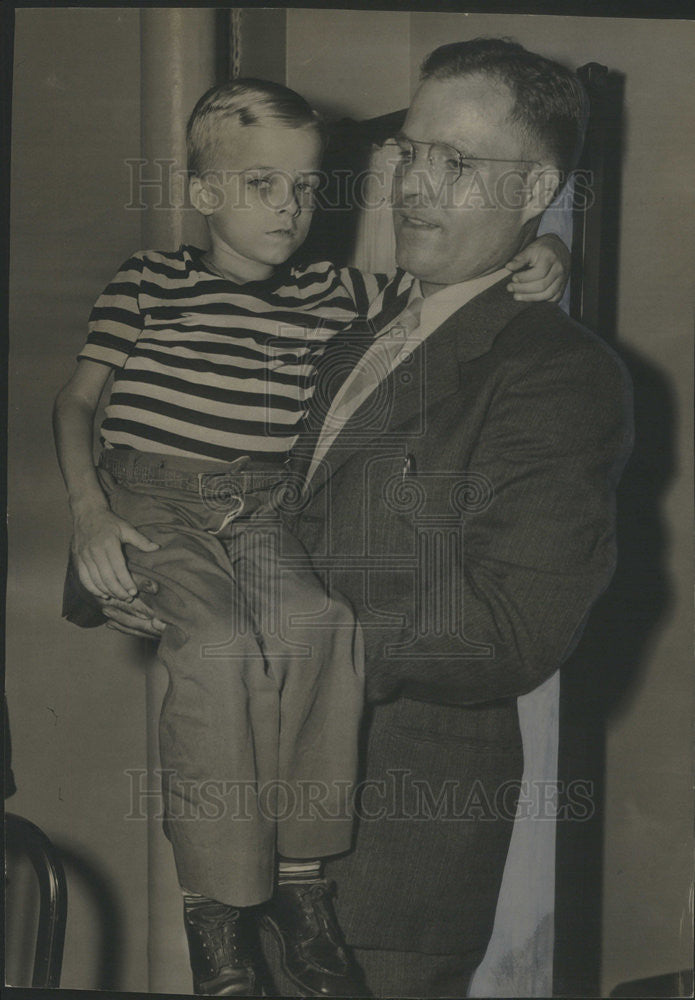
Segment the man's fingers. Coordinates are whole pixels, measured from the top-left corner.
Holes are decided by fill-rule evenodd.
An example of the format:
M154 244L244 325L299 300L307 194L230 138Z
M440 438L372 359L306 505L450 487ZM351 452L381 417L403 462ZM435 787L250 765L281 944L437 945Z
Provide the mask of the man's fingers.
M128 628L124 626L111 621L106 621L106 627L113 630L118 631L123 634L131 635L135 636L140 634L136 630Z
M114 598L110 599L104 610L115 608L127 614L136 616L140 619L151 620L154 616L152 611L137 597L135 598L126 600Z
M165 624L157 619L151 619L141 618L130 613L117 606L107 606L102 609L110 624L122 631L148 638L159 638L164 630Z
M165 623L158 619L149 608L137 599L132 603L116 600L109 601L103 605L102 610L105 616L118 621L131 627L138 627L144 623L154 626L156 630L161 632L165 627Z
M132 601L127 604L127 608L131 613L148 620L152 620L154 616L152 611L139 597L135 597Z
M156 543L151 541L144 535L131 525L123 526L122 533L122 540L127 543L143 551L149 552L158 550L160 546Z
M158 638L158 633L151 634L140 628L130 628L124 625L110 621L106 623L106 627L124 634L134 636L140 638Z

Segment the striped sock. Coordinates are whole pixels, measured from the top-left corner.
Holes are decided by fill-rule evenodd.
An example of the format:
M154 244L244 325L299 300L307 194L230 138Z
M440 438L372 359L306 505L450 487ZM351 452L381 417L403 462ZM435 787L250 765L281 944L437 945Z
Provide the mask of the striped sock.
M278 883L282 884L318 881L321 877L321 867L322 863L320 859L302 860L304 859L280 859L278 862Z
M217 902L201 894L192 892L183 887L180 887L181 893L186 904L193 904L203 902Z

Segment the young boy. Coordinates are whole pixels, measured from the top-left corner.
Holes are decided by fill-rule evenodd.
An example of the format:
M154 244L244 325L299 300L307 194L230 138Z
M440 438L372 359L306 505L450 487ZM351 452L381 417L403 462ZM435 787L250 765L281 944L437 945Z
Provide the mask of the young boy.
M144 598L162 625L158 654L171 678L159 721L166 823L181 886L195 992L208 995L252 995L259 992L259 975L251 946L250 908L265 904L263 915L280 942L284 970L304 996L359 996L366 990L344 946L320 869L321 858L350 850L352 818L345 806L355 775L363 677L361 634L350 608L337 592L327 596L302 548L276 512L290 489L285 463L312 394L314 364L332 336L363 314L386 280L326 263L294 268L285 263L304 241L311 221L323 143L320 119L302 98L278 84L239 79L210 91L199 100L187 126L191 202L207 219L211 246L207 252L186 245L173 252L139 252L129 259L96 303L76 371L56 400L56 442L74 519L73 558L82 585L100 600L131 600L138 594L134 576L155 581L158 591ZM103 450L96 471L92 461L92 425L98 402L110 373L116 373L101 431ZM526 276L545 280L550 298L557 286L552 250ZM321 807L307 810L307 790L319 788ZM516 267L538 258L537 249L517 259Z

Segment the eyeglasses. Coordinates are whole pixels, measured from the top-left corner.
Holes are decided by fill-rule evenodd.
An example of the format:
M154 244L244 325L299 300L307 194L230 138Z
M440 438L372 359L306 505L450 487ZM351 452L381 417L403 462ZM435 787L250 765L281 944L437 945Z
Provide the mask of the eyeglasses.
M382 148L395 156L394 171L397 176L401 176L416 163L419 151L425 152L429 171L435 180L446 185L451 185L457 182L462 175L475 172L477 165L484 162L539 165L539 161L529 160L490 158L466 156L454 147L444 142L428 142L411 139L401 136L383 142Z

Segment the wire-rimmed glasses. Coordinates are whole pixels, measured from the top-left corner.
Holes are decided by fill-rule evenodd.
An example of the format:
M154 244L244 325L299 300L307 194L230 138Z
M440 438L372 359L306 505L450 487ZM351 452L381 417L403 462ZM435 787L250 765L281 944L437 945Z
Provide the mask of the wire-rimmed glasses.
M393 156L393 168L396 176L401 176L417 163L418 157L424 155L429 172L436 181L448 186L457 182L463 174L473 174L481 163L506 163L539 165L539 161L531 160L467 156L451 145L440 141L426 142L399 135L384 142L382 146L389 156Z

